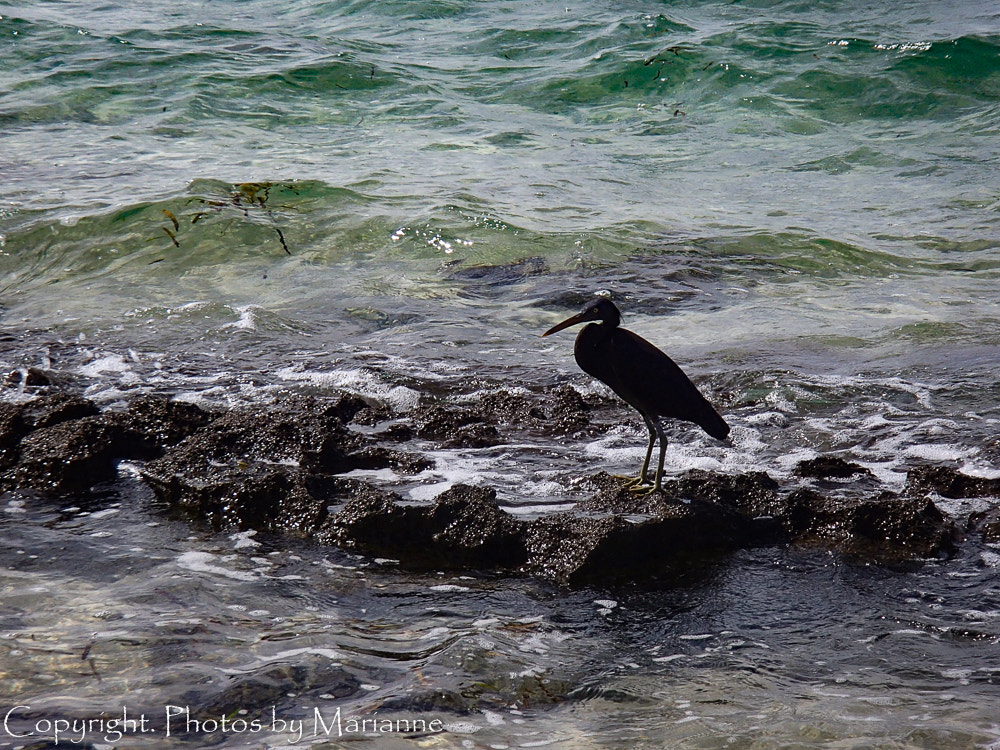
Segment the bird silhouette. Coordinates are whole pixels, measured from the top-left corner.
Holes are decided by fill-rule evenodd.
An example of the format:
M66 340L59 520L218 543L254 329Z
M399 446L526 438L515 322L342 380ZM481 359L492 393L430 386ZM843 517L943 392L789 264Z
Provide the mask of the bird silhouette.
M575 324L588 322L575 339L574 356L581 369L610 387L616 394L640 413L649 432L648 448L638 477L630 480L629 485L633 491L662 491L662 476L667 443L661 423L662 418L677 419L695 423L715 439L724 440L730 432L729 426L675 362L657 347L631 331L620 327L621 313L608 298L598 298L585 305L581 312L550 328L541 336L548 336ZM658 464L653 485L649 490L644 490L653 449L657 438L660 442Z

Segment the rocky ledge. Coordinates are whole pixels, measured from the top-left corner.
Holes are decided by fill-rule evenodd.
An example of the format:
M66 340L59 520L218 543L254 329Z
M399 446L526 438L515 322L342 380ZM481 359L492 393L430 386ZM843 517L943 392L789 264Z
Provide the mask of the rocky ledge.
M62 495L89 491L97 485L121 481L117 465L125 459L138 464L142 480L172 509L216 529L250 529L299 535L371 556L396 559L406 567L534 575L565 583L661 575L740 548L779 544L819 545L868 560L896 561L948 555L964 533L980 531L987 541L998 541L1000 519L983 513L960 524L940 512L933 497L1000 496L1000 480L977 479L940 466L914 467L903 493L887 492L867 470L831 455L802 463L788 488L763 472L733 475L694 471L665 483L664 492L637 497L604 472L588 478L591 493L572 510L526 520L505 512L491 487L454 485L427 504L407 502L391 490L345 474L355 469L390 468L404 475L429 467L428 458L404 449L417 439L437 445L482 446L504 441L497 427L532 431L537 435L562 435L588 429L590 405L568 386L551 393L486 395L474 406L457 407L432 400L402 418L350 394L331 398L294 397L275 405L210 412L191 404L154 396L139 396L125 408L101 409L78 395L50 391L21 404L0 403L0 490Z

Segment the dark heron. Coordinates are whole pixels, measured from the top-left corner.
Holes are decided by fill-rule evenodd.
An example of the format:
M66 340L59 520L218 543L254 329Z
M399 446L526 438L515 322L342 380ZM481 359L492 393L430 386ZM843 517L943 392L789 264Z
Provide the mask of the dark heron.
M618 308L607 298L597 298L586 305L581 312L551 328L542 335L547 336L579 323L590 322L580 332L575 341L574 356L581 369L604 383L641 414L649 432L648 448L638 478L630 480L629 486L637 489L647 484L647 473L656 438L660 441L659 459L653 487L649 491L660 491L667 443L660 420L664 417L694 422L716 439L725 440L730 430L728 425L674 361L653 345L633 332L619 327L621 317Z

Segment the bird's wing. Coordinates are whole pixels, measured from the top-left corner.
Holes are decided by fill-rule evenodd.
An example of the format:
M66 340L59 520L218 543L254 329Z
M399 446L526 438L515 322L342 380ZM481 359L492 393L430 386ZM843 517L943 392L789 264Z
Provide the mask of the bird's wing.
M620 396L636 408L650 415L680 419L696 423L712 436L722 439L730 432L728 426L682 370L669 356L641 337L625 329L616 328L610 340L613 351L608 358Z

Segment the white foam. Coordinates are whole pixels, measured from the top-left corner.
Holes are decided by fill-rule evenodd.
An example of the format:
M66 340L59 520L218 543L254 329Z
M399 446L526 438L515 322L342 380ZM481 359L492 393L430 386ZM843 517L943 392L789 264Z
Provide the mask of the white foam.
M1000 568L1000 554L986 550L985 550L980 553L980 559L983 565L995 569Z
M388 386L373 372L364 368L321 371L309 371L296 367L285 367L277 370L276 375L283 380L308 383L320 388L325 388L343 390L363 396L385 404L397 411L407 412L417 407L420 399L420 392L405 386Z
M406 493L406 497L411 500L418 502L429 502L439 494L452 486L453 482L440 482L430 485L420 485L410 488Z
M786 474L791 472L797 465L803 461L814 459L819 455L817 451L809 448L799 448L783 455L777 457L776 461Z
M97 377L105 373L123 373L130 370L132 366L127 362L123 356L115 354L107 354L77 368L78 374L88 377Z
M397 472L390 468L384 468L382 469L355 469L343 475L344 477L363 479L389 484L394 484L400 481L401 477Z
M521 477L516 474L513 469L516 453L511 452L512 445L480 449L460 449L431 451L424 455L434 461L434 468L426 470L412 478L420 483L409 488L404 494L413 501L428 501L458 483L476 486L484 485L496 487L501 493L512 486L517 487L517 495L520 496Z
M256 312L262 308L258 305L243 305L245 306L228 307L238 314L238 320L225 324L220 328L231 328L243 330L257 330Z
M784 427L788 425L789 420L786 414L781 411L761 411L746 415L743 421L748 425L770 427Z
M570 502L566 503L551 503L505 506L504 510L514 516L533 516L554 513L570 511L576 506L576 502Z
M859 465L869 470L875 476L878 481L887 486L899 490L904 486L907 478L907 472L905 470L896 470L897 462L883 463L876 462L856 461Z
M259 580L260 574L234 570L215 563L218 558L210 553L193 550L181 554L176 561L179 567L193 572L210 574L242 581Z
M453 400L457 403L469 403L478 404L483 397L501 393L513 396L525 396L531 394L525 387L515 386L509 388L486 390L479 390L466 394L458 396Z
M1000 469L995 468L978 464L967 464L962 467L962 472L971 476L984 479L996 479L1000 478Z
M907 457L918 458L938 462L956 461L970 457L978 453L978 449L970 448L963 448L949 444L920 444L906 447L903 452Z
M289 661L293 661L299 657L305 655L312 655L321 656L331 660L338 660L342 658L342 654L332 649L312 646L314 647L305 647L286 650L269 655L265 663L272 663Z
M251 538L257 534L256 529L232 534L229 538L234 542L234 549L252 548L261 546L261 543Z
M520 485L520 493L523 496L536 497L549 497L558 495L564 492L563 486L557 482L550 480L542 481L527 481Z

